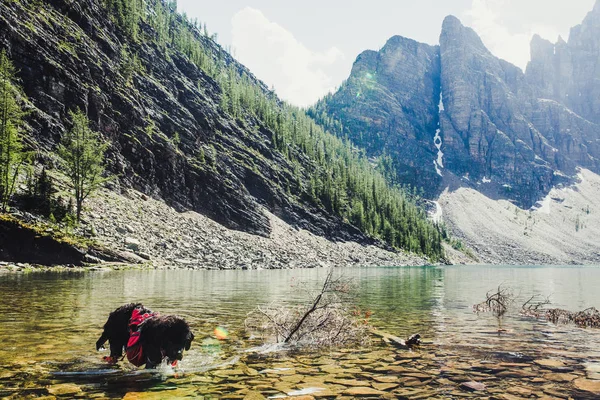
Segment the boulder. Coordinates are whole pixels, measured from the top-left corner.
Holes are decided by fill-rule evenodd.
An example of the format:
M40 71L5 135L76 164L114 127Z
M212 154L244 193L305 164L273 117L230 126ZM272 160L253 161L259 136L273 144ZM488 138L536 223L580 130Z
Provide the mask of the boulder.
M139 252L140 250L140 245L141 245L140 241L134 238L128 237L127 236L124 240L125 247L135 252Z

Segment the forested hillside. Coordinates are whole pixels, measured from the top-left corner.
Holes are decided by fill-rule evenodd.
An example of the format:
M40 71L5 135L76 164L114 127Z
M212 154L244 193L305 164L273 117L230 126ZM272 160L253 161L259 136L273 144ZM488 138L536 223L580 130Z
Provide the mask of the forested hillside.
M2 2L0 6L0 45L14 62L27 100L22 103L27 110L26 144L37 150L42 164L53 166L58 142L69 127L69 112L79 107L87 113L92 125L110 144L107 154L108 170L119 176L119 184L134 187L151 196L163 199L177 208L198 211L229 227L263 235L269 234L270 227L260 207L265 207L291 224L332 239L365 242L377 237L392 246L427 255L435 259L442 257L441 234L409 196L400 190L390 187L361 152L346 140L327 133L300 109L284 103L218 45L200 23L176 12L176 2L157 0L50 0L38 1Z

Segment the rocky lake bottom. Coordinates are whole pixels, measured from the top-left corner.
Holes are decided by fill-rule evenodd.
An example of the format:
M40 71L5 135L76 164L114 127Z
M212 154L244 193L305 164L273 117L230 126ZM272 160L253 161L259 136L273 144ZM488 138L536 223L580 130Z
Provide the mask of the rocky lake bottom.
M13 274L0 276L3 299L0 311L0 398L113 398L136 399L191 398L259 399L266 398L411 398L459 398L520 399L527 398L597 398L600 394L600 331L556 324L508 313L500 321L492 315L472 313L472 305L484 299L486 292L501 283L512 287L519 298L532 294L551 295L553 305L575 310L598 304L599 296L593 289L600 283L600 269L591 267L469 267L353 268L342 271L356 282L356 306L373 313L369 323L381 330L403 338L418 332L424 339L421 347L412 351L400 349L373 334L369 345L358 348L285 351L264 344L244 329L244 317L257 305L278 303L299 304L307 296L297 282L320 283L327 270L249 271L124 271L72 274ZM97 353L93 347L108 313L121 304L134 300L167 314L173 313L186 317L197 337L176 369L164 366L154 371L137 370L125 362L109 367L101 359L105 353ZM214 330L218 327L229 333L224 341L215 338Z

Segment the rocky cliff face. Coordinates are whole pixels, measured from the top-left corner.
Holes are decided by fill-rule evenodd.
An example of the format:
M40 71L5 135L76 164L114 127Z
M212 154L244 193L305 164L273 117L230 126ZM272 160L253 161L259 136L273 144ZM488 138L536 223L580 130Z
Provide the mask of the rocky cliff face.
M526 71L527 80L534 87L538 97L555 100L565 105L579 115L595 123L600 123L600 80L599 76L600 66L600 1L597 1L593 10L589 13L581 24L572 28L567 43L561 37L555 45L537 36L533 38L531 45L531 60Z
M490 53L477 34L454 17L447 17L443 23L439 47L432 47L395 36L380 52L364 52L357 60L350 77L338 92L319 102L312 112L316 115L328 114L340 119L343 129L338 130L339 134L346 135L365 147L371 156L378 157L386 151L393 157L400 182L425 186L425 193L437 193L460 180L491 196L508 198L525 207L531 207L556 184L575 182L577 166L600 171L600 109L598 105L600 95L600 0L581 26L573 28L568 44L563 42L553 45L536 36L532 43L532 61L525 75L520 69Z
M108 158L110 171L119 175L121 184L133 187L151 196L163 199L178 210L189 209L201 212L228 227L262 235L270 234L270 223L259 207L264 206L291 224L331 238L363 241L368 240L358 230L302 197L307 185L291 174L295 168L272 146L273 132L251 115L232 116L219 108L222 92L218 83L174 48L163 48L153 41L129 39L109 15L99 0L69 1L65 0L0 2L0 48L6 49L18 69L24 91L28 98L27 141L43 155L46 163L54 163L52 152L68 126L68 112L78 107L86 111L95 129L111 142ZM208 38L198 34L194 39L204 42L204 47L212 52L210 56L242 72L265 92L267 88ZM149 26L140 22L142 33L148 37L158 34ZM133 62L135 71L126 71Z
M439 47L426 45L400 36L396 36L391 38L379 52L366 51L359 55L354 65L349 79L342 86L339 92L319 103L326 112L343 123L344 131L338 133L347 135L356 143L365 148L370 156L379 156L385 153L393 156L394 165L401 182L417 186L431 187L439 184L439 177L433 167L435 146L433 136L438 125L438 107L440 99L440 66ZM313 110L314 115L318 118L319 111ZM335 127L328 128L335 131Z

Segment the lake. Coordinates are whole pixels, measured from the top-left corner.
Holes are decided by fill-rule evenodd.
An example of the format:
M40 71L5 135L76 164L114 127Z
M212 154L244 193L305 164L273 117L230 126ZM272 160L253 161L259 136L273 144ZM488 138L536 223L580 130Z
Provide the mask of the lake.
M0 397L17 398L41 397L154 399L165 398L262 398L309 394L317 398L334 398L340 396L382 398L430 398L467 397L526 398L532 396L594 398L600 389L600 331L520 317L517 312L510 312L499 322L492 314L474 314L471 306L484 300L486 293L501 284L514 292L516 308L532 295L550 296L552 306L576 311L600 305L600 267L529 267L453 266L449 267L357 268L338 270L355 282L357 306L373 312L370 323L379 329L403 338L420 332L424 343L418 351L399 350L374 337L370 346L359 349L329 349L321 351L269 352L244 331L245 315L257 306L274 303L297 304L306 300L306 292L297 288L297 281L316 286L326 278L327 270L197 271L173 270L11 274L0 275ZM95 351L95 344L109 313L123 303L139 302L160 313L181 315L189 322L197 338L176 369L164 366L155 371L137 370L124 361L111 367L101 360L105 353ZM218 341L212 332L219 326L230 332L226 340ZM485 384L485 390L475 392L461 384L472 381Z

